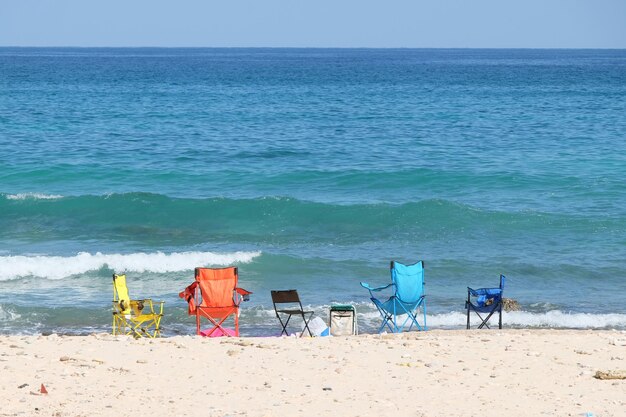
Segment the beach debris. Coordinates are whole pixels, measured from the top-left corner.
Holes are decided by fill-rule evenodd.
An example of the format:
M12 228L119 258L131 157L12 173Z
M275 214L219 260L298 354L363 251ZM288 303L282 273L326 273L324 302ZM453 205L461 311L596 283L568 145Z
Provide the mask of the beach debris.
M517 311L521 310L521 305L516 300L508 298L503 298L502 300L503 306L505 311L509 312L510 311Z
M610 371L597 371L595 375L594 374L594 378L602 380L616 380L614 379L622 380L626 379L626 370L617 370L613 371L609 370Z
M124 373L128 373L131 371L122 367L117 368L115 367L109 367L107 370L111 372L114 372L122 374Z
M116 338L112 335L108 333L92 333L90 336L98 340L108 340L112 341Z
M332 388L330 387L323 387L323 391L332 391Z
M419 362L412 363L410 362L400 362L395 364L398 366L407 367L420 367L423 365Z
M48 392L46 388L42 382L40 389L40 393L43 394L48 394Z
M28 383L25 383L20 385L19 384L18 389L21 389L29 385Z
M76 359L71 358L68 356L61 356L59 359L59 361L64 362L70 361L74 361Z
M254 343L250 341L243 339L239 339L232 344L245 347L248 346L254 346Z

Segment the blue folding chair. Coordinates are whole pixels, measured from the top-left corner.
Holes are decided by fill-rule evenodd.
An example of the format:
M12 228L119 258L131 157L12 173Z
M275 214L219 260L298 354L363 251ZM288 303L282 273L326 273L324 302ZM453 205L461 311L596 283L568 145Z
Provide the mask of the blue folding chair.
M412 265L405 265L395 261L391 261L390 269L392 282L386 285L374 288L370 287L367 283L361 282L361 285L369 291L371 299L377 308L383 319L382 323L378 331L380 334L386 326L391 332L396 333L402 332L407 323L410 323L408 330L410 331L414 325L420 330L427 330L426 323L426 309L424 287L424 262L420 261ZM393 293L386 301L382 301L378 298L385 298L373 294L389 288L393 288ZM423 318L423 325L419 323L417 317L418 309L422 306ZM400 316L407 316L403 319L398 320Z
M502 315L503 301L502 296L506 277L501 274L500 277L500 284L499 288L482 288L474 290L468 286L468 294L465 306L467 310L467 329L470 329L470 312L472 311L477 314L481 321L481 322L477 329L481 329L484 327L490 328L488 322L494 313L498 312L499 316L499 329L502 329ZM484 318L480 313L487 314Z

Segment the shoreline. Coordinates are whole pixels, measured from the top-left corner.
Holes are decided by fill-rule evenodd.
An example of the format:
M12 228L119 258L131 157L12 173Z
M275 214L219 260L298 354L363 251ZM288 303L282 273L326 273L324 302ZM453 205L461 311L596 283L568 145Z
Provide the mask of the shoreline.
M520 332L524 331L535 332L549 331L560 332L570 331L574 333L581 332L610 332L623 333L626 340L626 328L620 327L616 328L606 327L535 327L507 326L500 330L497 328L497 324L490 329L477 329L477 323L472 322L472 329L467 329L463 326L450 326L428 327L427 333L434 332L456 332L460 333L476 331L485 331L490 332L505 331ZM100 338L109 336L114 337L111 333L111 325L107 328L103 327L103 329L79 331L75 332L69 331L56 332L52 331L45 331L37 333L24 333L0 332L0 338L25 337L31 338L50 337L73 338L86 338L91 337ZM266 339L297 338L300 332L300 329L294 331L295 327L290 327L290 335L287 337L280 335L280 329L276 330L277 326L273 326L271 331L260 333L250 333L248 328L240 327L240 339ZM195 328L189 328L186 332L176 333L169 333L164 330L158 340L177 338L196 338ZM393 334L385 330L382 334L377 334L375 329L368 329L366 330L360 330L358 336L382 337ZM417 330L412 330L408 332L406 330L402 333L407 334L417 333Z
M205 415L212 416L364 416L392 415L405 416L472 416L489 413L511 416L547 415L574 416L590 412L597 416L617 416L626 409L626 380L599 380L594 378L596 371L626 371L626 330L605 330L504 329L483 331L449 330L325 338L258 337L206 339L193 336L176 336L153 340L98 334L86 336L0 336L0 402L0 416L38 415L67 416L171 415L178 416ZM39 394L41 384L45 384L48 394Z

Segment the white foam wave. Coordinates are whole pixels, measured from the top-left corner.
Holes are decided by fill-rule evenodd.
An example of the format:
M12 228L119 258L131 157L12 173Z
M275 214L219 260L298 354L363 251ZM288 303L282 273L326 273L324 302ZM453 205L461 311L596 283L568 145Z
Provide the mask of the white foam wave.
M21 315L9 309L4 308L1 304L0 307L0 322L5 321L13 321L21 317Z
M182 271L187 271L199 266L223 266L250 262L256 257L260 256L261 252L238 252L228 253L198 252L186 252L166 254L161 252L150 253L117 254L87 253L83 252L76 255L67 257L53 256L0 256L0 281L31 276L52 279L59 279L107 267L117 272L147 272L162 273Z
M567 313L557 310L554 310L543 313L534 313L522 311L503 313L503 322L526 327L554 327L577 328L605 328L626 327L626 314L608 313L610 314L586 313Z
M9 200L20 200L33 199L46 200L59 199L64 197L61 195L49 194L37 193L20 193L16 194L9 194L5 196Z
M503 324L507 327L542 328L564 328L581 329L604 328L626 328L626 314L609 313L605 314L595 313L566 313L559 310L553 310L540 313L523 311L509 312L503 312ZM454 312L438 314L427 314L427 323L429 328L465 328L467 318L466 313ZM370 311L360 314L360 321L373 325L380 325L380 315L375 311ZM471 326L477 326L480 322L475 315L471 315ZM493 322L497 327L497 315L490 320L490 327Z

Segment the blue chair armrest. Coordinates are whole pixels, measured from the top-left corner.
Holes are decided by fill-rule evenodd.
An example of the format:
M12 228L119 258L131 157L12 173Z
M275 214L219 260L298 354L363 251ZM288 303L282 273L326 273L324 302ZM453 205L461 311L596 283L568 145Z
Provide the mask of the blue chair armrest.
M368 283L360 282L360 285L365 288L369 290L370 292L373 291L380 291L387 288L395 284L391 283L383 286L373 288L371 287L370 287Z

